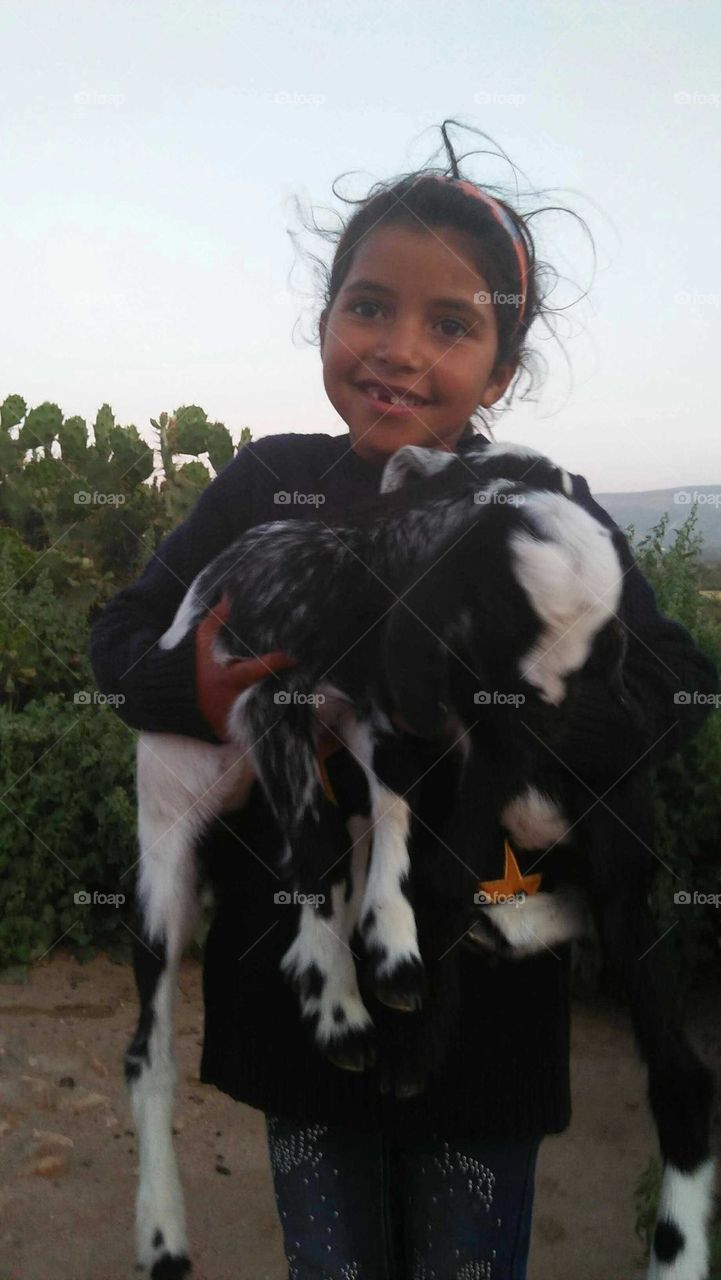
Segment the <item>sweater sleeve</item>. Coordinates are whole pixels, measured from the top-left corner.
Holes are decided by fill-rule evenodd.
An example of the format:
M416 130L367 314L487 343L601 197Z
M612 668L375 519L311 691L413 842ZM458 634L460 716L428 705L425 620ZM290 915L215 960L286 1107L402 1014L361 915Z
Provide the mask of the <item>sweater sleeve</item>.
M714 663L697 647L686 627L659 612L654 591L636 564L625 574L621 606L626 620L627 649L624 661L624 682L631 704L625 708L611 692L607 681L601 673L581 673L568 725L556 753L580 778L616 780L640 761L644 767L656 766L696 735L714 706L710 696L719 690L719 677ZM607 528L617 527L613 519L592 497L584 476L574 476L574 497Z
M89 657L100 692L122 696L123 701L115 704L118 716L133 729L183 734L214 743L218 741L197 706L195 674L195 628L175 648L160 650L157 643L169 626L192 580L214 557L247 529L272 517L274 495L282 486L273 465L273 437L246 445L203 490L187 518L161 542L137 582L119 591L105 606L91 627Z

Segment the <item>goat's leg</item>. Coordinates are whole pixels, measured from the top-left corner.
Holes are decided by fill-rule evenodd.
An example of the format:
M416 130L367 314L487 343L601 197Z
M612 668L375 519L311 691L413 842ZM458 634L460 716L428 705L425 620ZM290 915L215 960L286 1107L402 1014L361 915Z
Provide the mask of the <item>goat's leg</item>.
M630 776L578 823L578 837L593 910L605 960L625 988L636 1039L648 1071L649 1101L655 1120L664 1167L660 1201L648 1275L650 1280L706 1280L708 1265L708 1227L713 1201L714 1163L710 1156L710 1125L713 1090L712 1075L692 1049L682 1029L673 974L648 906L648 887L654 870L653 813L644 780Z
M375 1061L375 1050L369 1027L369 1016L359 992L353 951L351 943L365 887L370 840L370 818L355 814L346 822L354 845L347 856L346 878L330 885L330 896L317 908L305 903L301 906L298 934L281 961L284 974L300 992L302 1016L313 1022L316 1042L327 1057L337 1065L346 1069L361 1071Z
M585 893L575 885L564 883L551 892L541 891L529 896L519 892L508 896L513 900L488 902L488 895L477 892L478 903L474 910L474 920L465 937L466 945L485 950L504 958L519 959L541 953L587 936L593 927Z
M276 702L276 692L259 686L249 693L243 711L253 743L254 762L269 803L287 839L285 866L291 870L294 890L310 900L302 902L297 937L281 960L282 973L298 989L302 1017L312 1023L316 1045L339 1066L361 1071L375 1060L373 1023L360 995L350 940L355 920L348 906L363 888L369 838L365 829L350 832L338 808L326 797L318 767L308 695L294 702L299 689L289 674L285 679L289 701ZM343 889L350 879L351 887L347 901Z
M409 850L411 811L404 797L381 781L375 771L375 745L372 732L368 725L357 723L346 728L344 736L348 746L364 770L369 787L373 841L369 872L361 912L359 929L369 960L368 982L375 996L384 1004L393 1009L408 1012L420 1009L425 989L425 973L419 947L415 915L410 893L411 869Z
M681 1029L674 1010L673 980L643 894L621 899L606 899L597 911L597 923L606 960L622 980L627 991L635 1035L648 1069L649 1102L655 1119L664 1166L660 1200L648 1274L649 1280L706 1280L708 1273L708 1226L713 1204L714 1162L710 1155L709 1137L713 1087L711 1073L695 1054Z
M173 1097L177 1074L173 1048L173 1014L179 961L198 920L196 841L207 819L192 806L196 779L188 776L189 790L184 787L176 755L173 787L163 760L161 735L154 735L156 750L138 749L138 835L140 858L136 891L138 927L134 950L134 972L141 1006L137 1030L125 1054L125 1073L139 1144L139 1180L136 1199L136 1234L138 1263L150 1271L153 1280L178 1280L190 1272L183 1197L172 1137ZM180 787L187 809L179 811ZM213 775L213 764L204 757L203 764Z

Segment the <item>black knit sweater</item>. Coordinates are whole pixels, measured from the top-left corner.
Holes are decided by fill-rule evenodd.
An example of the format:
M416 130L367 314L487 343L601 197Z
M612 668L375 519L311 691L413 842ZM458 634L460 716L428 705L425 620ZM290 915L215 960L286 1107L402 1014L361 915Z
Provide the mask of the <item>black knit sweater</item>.
M336 1068L320 1055L299 1015L297 997L280 976L279 961L292 940L295 912L274 901L280 834L257 784L245 809L213 824L202 850L214 884L216 905L204 956L205 1031L200 1079L263 1111L401 1135L528 1135L561 1132L569 1123L569 947L519 962L492 963L461 948L461 1032L442 1072L421 1096L399 1101L380 1092L374 1072L356 1074ZM89 654L100 691L125 695L116 713L133 729L177 733L217 742L196 704L194 631L171 651L157 647L192 579L212 558L247 529L265 521L313 515L318 507L302 498L322 494L328 508L349 508L377 493L381 473L351 450L349 436L286 434L247 444L204 491L187 519L163 541L138 581L114 596L93 624ZM718 689L718 675L683 627L658 613L652 589L636 568L624 582L624 607L629 623L625 684L643 713L638 729L596 676L589 676L579 688L574 715L559 755L584 780L621 776L641 757L655 765L697 732L710 707L701 701L673 702L676 690L711 692ZM587 509L609 526L614 522L592 499L584 478L576 476L574 493ZM342 780L343 751L328 759L329 780Z

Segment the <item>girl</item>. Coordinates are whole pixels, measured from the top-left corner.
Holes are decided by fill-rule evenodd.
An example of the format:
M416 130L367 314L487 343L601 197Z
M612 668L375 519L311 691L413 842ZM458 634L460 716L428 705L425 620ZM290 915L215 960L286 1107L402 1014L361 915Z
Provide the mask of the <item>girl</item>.
M258 786L242 812L214 825L205 851L217 902L204 957L205 1029L200 1079L266 1113L269 1154L291 1280L516 1280L526 1275L536 1158L543 1135L562 1132L569 1124L569 947L515 963L494 964L459 947L462 999L460 1035L441 1072L420 1096L400 1099L379 1089L375 1072L344 1072L319 1056L299 1018L296 996L281 979L279 960L292 941L295 917L276 892L280 837ZM187 734L215 743L224 737L227 710L240 690L286 661L281 653L221 669L211 658L211 641L223 613L210 616L174 650L156 647L194 575L245 529L268 520L305 518L327 504L347 509L377 493L383 464L405 443L458 452L479 441L472 423L513 387L527 359L527 334L544 307L529 225L511 206L462 177L443 125L451 175L425 170L376 189L350 218L337 243L319 324L324 390L348 429L346 435L286 434L248 444L202 493L189 517L162 544L137 583L114 596L92 628L91 658L100 689L126 695L117 713L133 728ZM696 732L705 715L703 701L674 704L674 690L714 689L716 674L682 627L659 614L650 585L633 569L626 584L630 617L626 685L645 711L645 732L635 729L599 679L585 678L560 756L581 778L614 780L643 756L654 765ZM329 756L326 769L335 792L352 785L356 766L343 750ZM609 525L581 477L573 477L577 499Z

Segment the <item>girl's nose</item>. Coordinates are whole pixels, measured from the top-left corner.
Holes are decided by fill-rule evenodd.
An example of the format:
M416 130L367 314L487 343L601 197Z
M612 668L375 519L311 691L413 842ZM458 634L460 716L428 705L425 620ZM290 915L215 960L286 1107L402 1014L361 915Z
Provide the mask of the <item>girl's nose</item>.
M423 348L422 337L416 324L411 321L399 321L385 328L376 341L374 351L375 358L389 364L410 369L419 369L423 367Z

